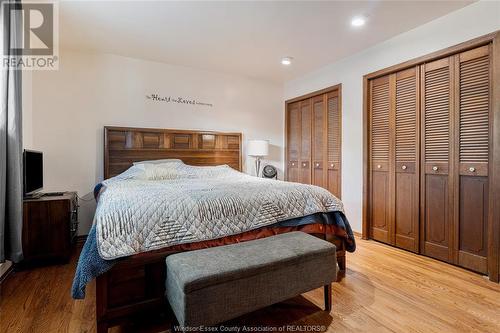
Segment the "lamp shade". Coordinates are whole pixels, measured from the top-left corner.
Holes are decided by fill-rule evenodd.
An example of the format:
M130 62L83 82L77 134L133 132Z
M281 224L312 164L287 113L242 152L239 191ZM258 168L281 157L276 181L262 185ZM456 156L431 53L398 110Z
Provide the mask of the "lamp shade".
M268 140L249 140L248 143L247 150L247 154L250 156L256 156L260 157L269 155L268 154L269 147L269 143Z

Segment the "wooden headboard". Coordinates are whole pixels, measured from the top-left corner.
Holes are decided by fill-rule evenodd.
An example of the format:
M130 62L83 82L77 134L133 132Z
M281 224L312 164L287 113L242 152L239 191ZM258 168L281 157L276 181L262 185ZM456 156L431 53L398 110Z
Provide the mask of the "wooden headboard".
M185 164L201 166L209 166L227 164L237 170L242 171L241 146L241 133L229 133L210 131L139 128L123 127L114 127L104 126L104 179L110 178L124 171L137 161L173 158L181 159Z

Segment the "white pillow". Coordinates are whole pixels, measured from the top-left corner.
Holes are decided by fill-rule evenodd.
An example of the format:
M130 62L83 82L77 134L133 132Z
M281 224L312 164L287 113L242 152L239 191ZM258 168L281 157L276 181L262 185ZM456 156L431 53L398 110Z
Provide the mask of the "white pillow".
M162 163L154 164L148 163L144 164L145 168L145 178L149 180L165 180L176 179L180 178L181 174L178 168L179 164L177 163Z

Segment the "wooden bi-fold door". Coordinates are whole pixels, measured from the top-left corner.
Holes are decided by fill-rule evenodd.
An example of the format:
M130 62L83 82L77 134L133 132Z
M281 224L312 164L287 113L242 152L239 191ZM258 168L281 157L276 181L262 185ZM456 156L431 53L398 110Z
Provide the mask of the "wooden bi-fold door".
M429 256L445 261L452 262L453 258L453 232L454 228L453 215L453 164L450 160L453 155L453 147L451 138L453 137L453 122L454 116L452 107L453 77L452 56L425 64L422 68L422 120L423 128L422 135L423 139L422 166L422 187L421 191L423 204L421 237L422 241L422 253Z
M419 250L419 155L420 138L419 103L418 97L419 85L419 77L418 73L419 67L414 67L409 69L393 74L394 86L394 93L393 102L395 115L394 120L394 159L395 163L394 168L394 244L401 248L416 252Z
M299 182L305 184L311 184L311 153L312 149L311 145L312 139L312 126L311 103L311 99L300 101L301 127L300 155L299 164Z
M371 226L370 234L373 239L392 244L393 224L392 226L391 206L393 194L391 190L390 177L390 157L391 143L390 118L390 106L391 102L390 93L390 75L370 81L370 167L370 208L369 212L370 216Z
M455 87L456 98L455 103L458 115L455 119L455 149L456 153L455 168L456 172L455 183L456 203L457 207L455 213L459 222L455 230L456 238L456 261L459 265L475 271L487 273L488 213L488 202L490 129L490 45L482 47L461 53L455 57L454 62L457 83Z
M287 127L286 131L287 141L287 180L293 182L299 182L300 169L299 165L301 142L301 121L300 102L297 102L289 104L287 112Z
M419 244L419 126L418 110L419 104L417 96L419 87L418 72L418 66L409 69L375 79L370 82L370 164L371 168L370 201L371 234L374 239L409 250L418 252Z
M290 103L287 108L287 169L287 180L289 181L310 184L311 180L312 126L311 99Z
M311 94L286 103L286 131L287 173L286 180L319 186L326 189L339 198L341 193L341 121L340 88L336 86L316 94Z
M312 184L317 186L324 187L326 186L325 159L324 161L326 147L325 142L326 129L324 125L326 120L325 113L325 95L320 95L311 98L312 104L313 123L312 140Z
M337 197L341 199L341 138L342 134L341 127L342 122L340 108L340 95L338 90L326 93L326 123L327 121L326 130L326 164L325 168L326 172L326 188Z
M488 274L491 280L500 280L500 92L500 31L456 46L369 74L364 77L365 117L365 157L364 217L363 232L364 236L478 272Z
M428 63L423 66L423 117L424 129L423 168L425 172L422 178L423 187L422 198L424 203L423 222L423 253L429 256L465 267L483 273L487 273L488 211L488 184L490 125L490 70L489 45L481 47Z

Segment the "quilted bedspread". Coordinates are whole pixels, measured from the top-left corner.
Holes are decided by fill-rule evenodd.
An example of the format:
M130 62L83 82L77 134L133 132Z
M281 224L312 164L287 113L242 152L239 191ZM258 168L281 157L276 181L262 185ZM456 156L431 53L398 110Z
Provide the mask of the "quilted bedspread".
M120 175L104 182L105 190L101 193L95 216L97 243L100 256L105 260L113 259L180 244L210 240L241 233L274 224L278 222L321 212L343 212L342 202L325 189L316 186L258 178L238 172L227 166L207 167L194 167L178 162L159 165L137 165Z

